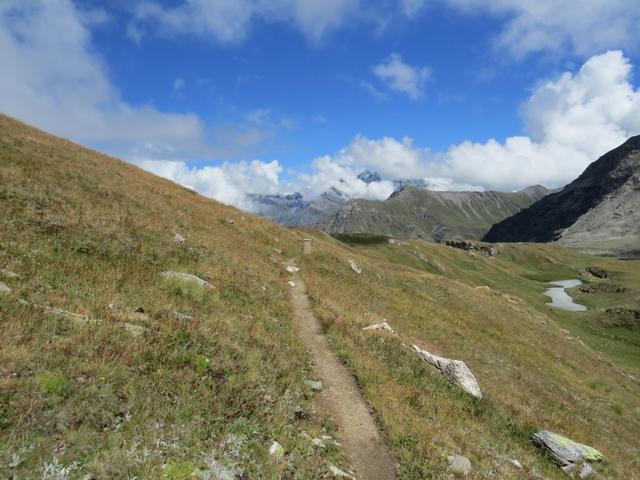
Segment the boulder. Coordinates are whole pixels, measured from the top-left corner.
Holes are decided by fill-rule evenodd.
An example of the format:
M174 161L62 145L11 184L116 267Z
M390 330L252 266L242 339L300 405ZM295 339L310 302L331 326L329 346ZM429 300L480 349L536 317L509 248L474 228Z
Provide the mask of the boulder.
M164 271L160 274L166 279L173 279L197 284L200 286L208 288L213 288L212 284L194 275L186 273L180 272Z
M415 345L411 346L421 359L434 367L446 376L450 381L458 386L471 395L477 398L482 398L482 394L479 386L474 376L465 363L459 360L453 360L436 356L425 350L421 349Z
M599 267L593 266L587 266L585 269L587 272L596 277L602 279L606 279L610 278L610 277L609 273L605 270Z
M463 476L467 476L471 473L472 469L472 465L469 459L461 455L456 454L451 454L447 458L449 465L449 470L455 474Z
M577 466L587 462L601 461L603 457L602 453L592 447L582 444L576 442L558 434L548 431L541 431L534 434L532 438L532 443L550 456L553 461L561 467L576 471L580 470Z

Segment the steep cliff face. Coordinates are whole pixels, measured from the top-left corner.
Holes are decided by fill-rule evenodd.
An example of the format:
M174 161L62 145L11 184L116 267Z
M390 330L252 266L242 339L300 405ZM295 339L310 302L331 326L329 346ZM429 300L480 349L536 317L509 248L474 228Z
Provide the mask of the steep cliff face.
M350 200L330 218L320 223L319 227L333 234L377 234L409 239L418 238L428 240L439 240L451 238L480 239L492 225L530 205L548 191L543 187L537 186L518 192L509 193L501 192L436 192L409 186L396 192L385 201L373 201L360 199Z
M591 164L582 175L559 192L548 195L528 208L493 226L483 240L492 242L543 242L558 241L569 246L593 253L633 258L640 256L640 136L635 136Z

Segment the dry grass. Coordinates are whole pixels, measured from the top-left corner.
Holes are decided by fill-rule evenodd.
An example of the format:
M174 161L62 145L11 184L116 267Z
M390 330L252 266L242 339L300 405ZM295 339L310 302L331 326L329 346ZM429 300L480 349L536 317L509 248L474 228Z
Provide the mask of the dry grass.
M327 470L327 463L342 460L337 448L317 449L301 433L319 434L326 420L314 416L302 421L294 412L296 405L310 410L308 386L303 385L309 370L308 359L292 332L287 279L274 248L294 257L300 248L286 229L216 203L125 163L44 134L5 117L0 117L0 267L20 275L16 278L0 278L14 290L11 296L0 296L0 325L3 341L0 356L0 477L35 478L50 470L72 478L162 478L205 478L218 468L244 473L245 478L317 478ZM103 322L81 326L18 303L18 299L86 314ZM166 270L185 271L211 281L214 291L161 278L160 272ZM280 441L287 453L284 462L275 461L266 453L272 440ZM142 337L133 337L122 328L124 319L149 328ZM175 319L174 310L194 317L189 321ZM172 241L175 232L187 238L183 245ZM145 316L132 311L142 305Z
M639 384L618 370L636 373L634 366L615 362L610 348L599 354L580 342L578 331L562 331L582 316L552 310L544 305L544 283L525 277L575 278L586 262L598 262L613 270L619 269L618 280L639 287L638 278L630 274L638 265L580 255L554 246L510 246L496 259L435 245L412 241L407 247L387 244L347 246L317 233L314 254L304 262L305 276L318 314L322 317L334 347L354 371L401 461L402 478L446 478L446 455L453 452L468 456L475 465L474 478L561 478L565 475L532 448L528 438L536 429L551 429L603 450L609 463L597 467L607 478L637 478L640 423L636 409L640 392ZM401 343L414 343L433 352L466 361L480 383L486 399L478 401L456 390ZM362 331L362 327L387 319L400 338ZM353 272L346 261L352 258L363 268L362 276ZM515 468L509 459L517 459L525 466L524 471ZM587 314L588 321L595 321L601 312ZM632 294L622 296L623 302L636 301ZM640 342L630 347L638 357ZM491 290L474 288L490 284Z

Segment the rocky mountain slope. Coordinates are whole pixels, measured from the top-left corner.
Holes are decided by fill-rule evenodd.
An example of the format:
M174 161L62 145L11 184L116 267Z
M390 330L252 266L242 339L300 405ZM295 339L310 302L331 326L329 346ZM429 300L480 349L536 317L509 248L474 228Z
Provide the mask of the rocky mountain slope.
M255 213L285 226L310 226L333 214L351 198L334 187L313 200L306 200L301 193L296 192L292 194L274 195L251 194L249 198L255 206Z
M440 192L426 190L412 186L406 186L384 201L376 201L361 199L350 200L332 216L327 218L318 224L320 228L332 234L376 234L409 239L439 240L456 238L473 239L480 239L492 225L525 208L548 193L547 189L541 186L530 187L522 191L513 193L497 192Z
M635 136L594 162L574 181L561 190L546 197L524 210L492 227L484 239L491 242L546 242L555 241L591 253L629 258L640 258L640 136Z

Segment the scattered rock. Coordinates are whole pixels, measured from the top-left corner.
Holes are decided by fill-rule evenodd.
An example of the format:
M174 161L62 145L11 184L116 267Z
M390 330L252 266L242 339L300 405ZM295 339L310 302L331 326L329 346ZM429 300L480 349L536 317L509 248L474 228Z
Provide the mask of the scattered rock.
M5 283L1 282L0 283L0 294L8 295L12 293L12 289L8 287Z
M640 310L631 309L623 308L611 308L604 311L610 315L614 315L618 317L622 320L630 321L631 322L640 320Z
M582 471L577 467L588 461L601 461L603 457L602 453L595 449L589 446L575 442L567 438L555 433L547 431L541 431L534 434L532 438L532 443L549 455L554 462L562 468L569 467L568 470Z
M231 225L235 224L235 221L232 219L226 219L225 222L226 224Z
M295 288L296 284L292 281L289 281L288 284L291 288Z
M469 459L463 456L456 454L452 454L447 457L449 464L449 468L453 473L464 476L467 476L471 473L472 467L471 463Z
M185 314L182 313L176 310L174 310L173 313L175 319L181 321L189 321L193 320L193 317L189 315Z
M580 292L589 294L602 293L625 293L629 290L626 288L621 286L617 286L604 283L599 284L594 284L584 285L579 288Z
M312 391L321 391L323 387L323 385L321 381L307 380L304 382L310 387Z
M402 241L392 238L390 238L387 240L389 244L394 245L409 246L409 243L407 242Z
M213 288L212 284L194 275L181 272L165 271L160 274L166 279L174 279L188 282L195 283L203 287L209 288Z
M386 321L381 322L383 323L374 324L363 328L363 330L384 330L396 335L395 331L394 331Z
M14 272L8 270L2 269L4 270L0 270L0 274L7 278L16 278L20 277L20 275Z
M468 393L477 398L482 398L482 394L479 386L474 376L465 363L459 360L453 360L433 355L427 351L421 349L415 345L412 345L413 350L417 353L420 358L437 369L447 377L450 381L458 386Z
M276 441L273 441L269 449L269 454L274 458L278 460L280 460L284 457L285 453L284 449L280 443Z
M448 246L466 251L475 252L490 256L492 257L497 255L501 252L500 248L496 246L483 243L466 240L449 240L445 239L440 242L441 243Z
M300 269L301 268L291 265L286 265L286 271L293 274L293 273L297 273Z
M335 478L345 478L353 480L355 480L355 477L343 471L336 466L332 464L329 465L329 470L331 474Z
M587 266L585 269L587 272L596 277L602 279L606 279L610 278L610 273L605 270L599 267L591 266Z
M360 274L362 273L362 271L360 267L352 260L349 260L349 263L351 268L355 273Z
M175 233L173 239L174 242L180 244L184 243L185 242L185 238L181 235L177 233Z
M513 465L517 468L519 469L523 469L523 467L521 463L516 459L511 459L510 462Z

